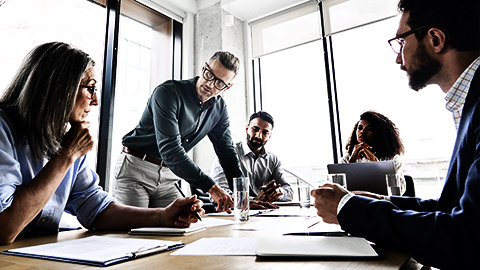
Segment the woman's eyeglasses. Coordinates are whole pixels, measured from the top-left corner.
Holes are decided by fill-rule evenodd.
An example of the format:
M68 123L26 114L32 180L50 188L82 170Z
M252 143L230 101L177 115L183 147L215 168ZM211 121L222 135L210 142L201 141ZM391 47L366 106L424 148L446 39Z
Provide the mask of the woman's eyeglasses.
M81 87L86 88L89 92L91 94L90 99L93 99L94 97L94 96L98 90L96 86L80 85L78 86Z

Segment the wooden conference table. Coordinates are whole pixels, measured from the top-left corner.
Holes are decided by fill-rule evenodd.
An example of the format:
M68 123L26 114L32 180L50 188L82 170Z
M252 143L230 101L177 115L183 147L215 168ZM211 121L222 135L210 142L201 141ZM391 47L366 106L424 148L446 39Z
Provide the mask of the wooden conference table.
M221 269L233 270L238 269L244 270L249 269L287 269L291 270L297 269L399 269L410 258L402 253L389 250L377 250L380 256L374 259L356 260L342 259L336 260L314 259L303 258L298 260L285 259L279 260L265 260L252 256L169 256L173 251L156 254L130 261L106 267L110 269L204 269L212 270ZM16 248L81 238L94 235L102 235L114 237L137 237L177 241L181 240L187 244L205 237L265 237L266 231L255 231L233 230L231 225L216 227L211 227L204 231L186 236L177 237L155 236L132 236L124 232L93 232L85 230L68 231L49 236L17 239L13 244L0 246L0 251ZM37 269L67 269L71 270L80 269L103 269L98 267L69 263L7 255L0 254L0 269L4 270ZM268 218L270 217L251 217L251 221Z

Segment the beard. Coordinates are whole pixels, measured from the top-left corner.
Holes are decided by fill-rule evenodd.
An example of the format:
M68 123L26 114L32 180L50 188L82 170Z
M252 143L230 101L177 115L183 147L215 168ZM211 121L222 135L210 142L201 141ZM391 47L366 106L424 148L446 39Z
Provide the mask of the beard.
M248 133L247 136L247 144L252 147L256 149L259 149L265 145L266 141L264 142L256 138L252 138Z
M401 69L406 71L409 78L409 85L413 90L417 91L425 87L428 83L431 78L440 71L441 65L439 61L430 57L426 51L425 46L420 42L412 58L415 59L413 63L415 64L416 68L412 68L409 72L402 64Z

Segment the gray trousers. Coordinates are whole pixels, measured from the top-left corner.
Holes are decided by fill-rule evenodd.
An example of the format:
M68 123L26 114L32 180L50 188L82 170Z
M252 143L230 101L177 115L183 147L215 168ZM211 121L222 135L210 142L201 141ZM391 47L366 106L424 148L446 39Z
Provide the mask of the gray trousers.
M180 180L169 168L157 165L125 153L121 153L117 161L115 172L115 189L114 196L118 202L128 205L149 208L166 207L177 198L181 198L181 195L175 187L174 183Z

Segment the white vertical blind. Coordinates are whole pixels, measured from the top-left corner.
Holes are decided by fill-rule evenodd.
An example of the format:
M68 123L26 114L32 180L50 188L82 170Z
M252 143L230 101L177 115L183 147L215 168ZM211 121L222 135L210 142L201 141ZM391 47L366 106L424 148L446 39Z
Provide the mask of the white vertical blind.
M250 23L252 36L252 56L255 58L277 51L315 40L320 39L320 18L318 12L317 1L309 1L305 3L292 8L270 16L254 21Z
M397 9L398 0L323 0L322 2L325 21L325 31L327 36L353 28L396 16L398 14Z
M253 58L259 57L288 48L307 43L321 38L321 24L317 1L312 0L275 14L263 18L250 23L252 38L252 54ZM393 17L397 15L397 6L398 0L323 0L322 3L325 22L325 35L327 36L360 26Z

